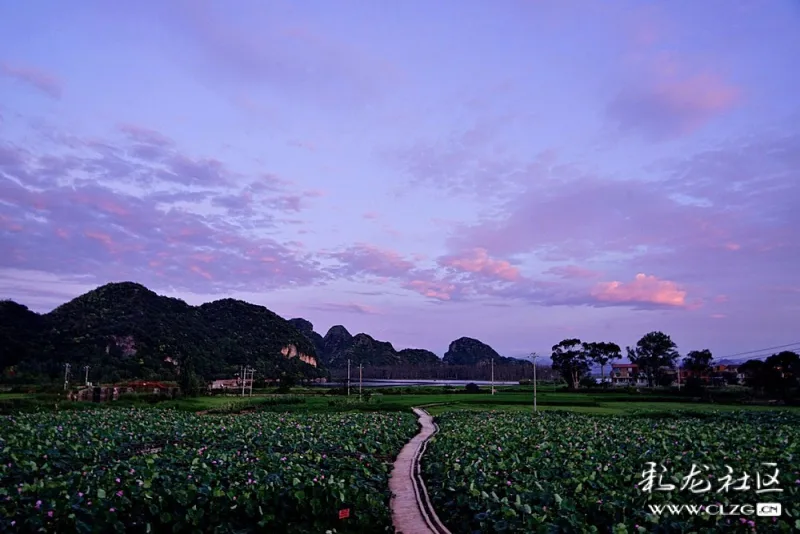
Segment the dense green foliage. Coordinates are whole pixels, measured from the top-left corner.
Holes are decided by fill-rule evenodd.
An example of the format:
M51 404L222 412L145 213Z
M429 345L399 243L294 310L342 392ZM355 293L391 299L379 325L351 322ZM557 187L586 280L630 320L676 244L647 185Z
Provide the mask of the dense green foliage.
M634 347L626 347L628 358L633 364L638 365L639 371L647 378L649 387L660 382L663 368L674 368L679 356L676 343L668 335L658 331L654 331L644 335Z
M240 365L254 366L261 377L278 377L285 373L308 377L323 376L324 372L294 358L290 359L281 354L281 348L293 345L297 351L315 357L314 345L288 322L264 307L228 299L193 307L178 299L160 296L140 285L132 283L116 283L99 287L43 315L36 314L13 302L0 302L0 345L2 349L0 367L11 367L5 374L7 380L12 377L19 381L36 381L43 376L56 380L64 379L64 363L70 363L76 374L82 377L81 366L91 365L89 380L95 382L115 382L126 379L147 379L178 380L191 390L198 381L232 377ZM181 377L181 365L187 371Z
M759 532L796 532L800 527L800 415L788 412L756 412L710 413L704 418L665 418L598 416L551 412L547 413L451 412L436 418L441 430L429 446L423 461L423 474L439 517L455 532L508 532L533 533L578 532L752 532L746 521L754 521ZM736 504L782 502L785 515L774 521L770 517L668 516L650 515L647 504L708 504L716 502ZM694 494L688 488L680 492L683 477L689 474L693 464L709 466L714 485L710 492ZM647 461L667 466L664 482L677 484L676 490L644 492L641 484ZM777 462L781 492L756 495L756 474L771 476L775 468L759 465L763 462ZM749 472L751 491L717 492L728 465L733 468L735 479Z
M20 362L37 356L41 349L41 339L40 334L43 330L43 320L41 316L31 311L25 306L9 300L2 300L0 304L0 372L7 367L13 366Z
M783 351L767 358L766 361L752 360L745 362L740 369L747 374L746 384L758 391L776 397L788 398L800 396L800 355L790 351Z
M0 531L35 532L148 532L323 532L334 527L337 532L391 532L388 484L392 458L418 429L412 414L341 414L295 415L263 412L236 416L200 416L171 411L134 409L28 414L0 418ZM336 513L347 504L353 516L341 521Z

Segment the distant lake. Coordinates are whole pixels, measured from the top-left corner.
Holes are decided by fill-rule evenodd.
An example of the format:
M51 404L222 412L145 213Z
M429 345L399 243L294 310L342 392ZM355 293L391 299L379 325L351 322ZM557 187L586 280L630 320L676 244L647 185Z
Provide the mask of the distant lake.
M371 379L361 381L362 387L396 387L419 386L448 386L463 387L470 383L473 383L480 386L491 386L492 381L468 380L442 380L422 379L414 380L410 379L406 380L396 379ZM335 380L321 385L332 387L340 387L348 385L346 380ZM519 385L518 381L505 382L495 381L494 386L511 385ZM359 384L358 379L351 379L350 385L357 388Z

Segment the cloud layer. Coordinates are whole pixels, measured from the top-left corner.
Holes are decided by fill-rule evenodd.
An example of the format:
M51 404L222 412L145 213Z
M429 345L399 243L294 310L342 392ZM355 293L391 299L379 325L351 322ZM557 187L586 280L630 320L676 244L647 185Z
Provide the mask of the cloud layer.
M0 14L0 148L0 293L44 311L100 283L130 279L193 302L231 295L259 302L284 315L309 317L321 331L338 322L393 342L443 351L455 336L479 337L505 352L546 349L567 335L630 344L651 329L669 330L682 345L728 353L795 341L794 318L800 308L800 216L796 206L800 193L800 80L793 65L800 47L796 13L778 3L755 11L718 0L691 6L617 0L601 7L552 1L419 6L411 2L386 10L248 0L236 3L145 0L131 6L53 6L46 15L27 5ZM35 43L48 42L46 54Z

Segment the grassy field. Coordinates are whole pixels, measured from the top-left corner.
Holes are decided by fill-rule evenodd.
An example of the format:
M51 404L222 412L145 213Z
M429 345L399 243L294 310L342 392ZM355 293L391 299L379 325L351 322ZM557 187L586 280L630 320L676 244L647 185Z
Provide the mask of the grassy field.
M321 390L306 390L301 394L262 394L251 397L213 396L168 400L152 403L152 399L124 397L119 401L103 404L98 407L129 407L133 405L149 405L158 408L197 412L247 410L327 412L358 411L372 412L379 411L393 412L410 410L414 406L426 406L431 414L436 415L451 411L470 410L494 410L514 412L533 412L533 393L516 388L499 389L495 395L487 393L468 394L464 393L445 393L424 388L403 388L402 393L388 394L373 391L368 400L359 401L359 396L324 395ZM800 408L702 402L656 394L608 393L597 394L556 392L538 392L537 404L540 411L563 410L580 413L617 415L647 412L683 412L734 411L738 410L759 411L780 409L798 411ZM43 409L74 409L97 408L97 404L85 402L80 403L68 402L55 395L0 393L0 411Z
M390 394L373 391L368 399L360 400L356 393L349 396L323 394L330 391L321 388L307 389L289 394L261 394L251 397L209 396L153 402L153 397L127 396L111 403L67 402L59 395L47 394L0 393L0 413L12 413L18 411L52 411L106 408L126 408L137 406L192 412L226 413L245 411L278 411L285 412L336 413L349 411L370 412L389 412L408 411L413 407L425 407L434 416L454 411L497 411L519 413L533 413L533 391L520 391L520 387L500 388L494 396L488 393L467 394L463 393L447 393L428 387L398 389ZM651 393L640 394L621 392L594 394L544 391L538 393L537 402L539 412L564 411L587 414L616 415L651 413L706 413L714 411L754 411L787 410L800 412L800 407L716 403L702 402Z

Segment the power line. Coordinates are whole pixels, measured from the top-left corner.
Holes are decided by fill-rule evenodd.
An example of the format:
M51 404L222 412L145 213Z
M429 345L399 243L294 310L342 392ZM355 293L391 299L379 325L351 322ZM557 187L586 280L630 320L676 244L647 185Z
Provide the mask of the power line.
M747 355L762 355L756 353L763 353L766 351L770 351L779 349L783 349L795 346L800 345L800 341L796 342L783 345L776 346L763 348L749 351L742 352L724 356L719 359L724 359Z

